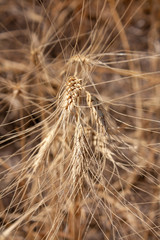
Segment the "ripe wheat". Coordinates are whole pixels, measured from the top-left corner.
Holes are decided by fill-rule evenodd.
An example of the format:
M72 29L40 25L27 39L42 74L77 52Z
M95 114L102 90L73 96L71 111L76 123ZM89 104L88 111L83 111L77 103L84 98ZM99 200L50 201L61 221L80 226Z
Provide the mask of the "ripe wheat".
M160 136L159 131L160 127L159 114L160 106L159 89L159 62L160 64L158 30L159 16L157 12L158 6L158 0L150 1L145 0L139 1L111 0L107 1L89 0L80 1L66 0L29 1L8 0L0 2L0 54L0 158L0 240L29 240L33 239L38 240L70 239L79 240L101 239L128 240L139 239L154 240L160 237L159 207L160 185L160 163L159 150Z

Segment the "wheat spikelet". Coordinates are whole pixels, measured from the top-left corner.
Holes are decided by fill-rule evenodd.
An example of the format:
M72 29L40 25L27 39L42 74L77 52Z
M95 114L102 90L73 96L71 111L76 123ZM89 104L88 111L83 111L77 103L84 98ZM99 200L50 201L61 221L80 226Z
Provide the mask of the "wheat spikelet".
M66 84L65 91L64 95L65 95L63 100L61 101L64 101L64 108L67 110L71 110L76 103L77 103L77 99L78 99L82 90L81 82L82 81L75 77L72 77L72 76L68 78Z
M98 100L95 96L91 95L87 90L87 103L91 110L94 116L94 117L98 123L100 127L100 132L102 132L107 133L108 129L107 123L105 119L105 117L102 111L100 104Z

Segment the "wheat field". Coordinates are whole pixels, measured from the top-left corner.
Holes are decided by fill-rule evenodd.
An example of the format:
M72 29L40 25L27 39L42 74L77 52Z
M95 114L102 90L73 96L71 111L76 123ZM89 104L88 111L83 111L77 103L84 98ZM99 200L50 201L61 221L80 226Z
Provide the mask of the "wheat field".
M0 0L0 240L136 240L160 240L160 0L154 0L11 0Z

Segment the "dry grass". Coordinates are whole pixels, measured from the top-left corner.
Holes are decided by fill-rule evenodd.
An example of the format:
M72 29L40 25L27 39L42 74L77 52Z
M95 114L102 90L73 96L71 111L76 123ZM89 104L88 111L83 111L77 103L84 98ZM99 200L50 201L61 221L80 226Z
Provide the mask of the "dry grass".
M159 239L160 235L160 104L159 68L160 64L159 1L113 0L104 1L94 0L83 0L78 1L70 0L49 0L43 1L29 0L0 0L0 162L0 240L40 240L69 239L80 240L84 239L89 240L99 239L130 240L138 239L149 240Z

